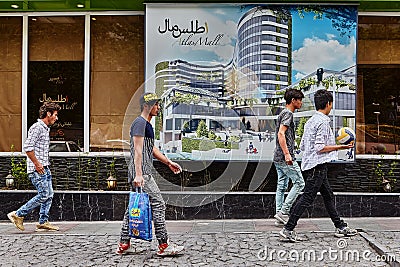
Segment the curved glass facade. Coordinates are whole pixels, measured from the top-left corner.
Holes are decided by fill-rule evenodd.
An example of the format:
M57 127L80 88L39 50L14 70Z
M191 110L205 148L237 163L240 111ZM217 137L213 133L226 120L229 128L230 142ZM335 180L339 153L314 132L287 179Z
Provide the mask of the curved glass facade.
M224 86L224 66L220 64L211 66L196 64L180 60L173 60L175 61L161 62L159 65L163 64L165 68L156 72L156 92L163 92L173 87L186 86L193 88L202 88L214 93L222 95Z
M242 18L238 25L238 56L237 63L239 69L247 69L252 71L257 80L263 98L267 98L274 95L274 91L285 87L289 84L290 78L290 70L288 62L291 55L289 47L291 39L289 35L289 30L291 21L278 18L272 11L260 7L256 7L247 12Z

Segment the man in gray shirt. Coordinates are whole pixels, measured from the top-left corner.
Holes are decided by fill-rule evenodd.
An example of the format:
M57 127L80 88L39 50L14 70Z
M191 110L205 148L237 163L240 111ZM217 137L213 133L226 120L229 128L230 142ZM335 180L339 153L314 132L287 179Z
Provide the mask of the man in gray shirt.
M300 109L302 105L303 94L300 90L292 89L288 89L285 93L284 98L286 102L286 106L284 110L282 110L278 117L276 127L276 145L274 153L274 164L276 168L278 177L276 195L276 212L275 216L276 220L275 225L279 226L280 225L286 224L290 210L294 202L304 187L304 180L299 166L295 160L294 150L295 146L295 127L293 119L293 113L296 109ZM284 201L284 195L288 187L289 179L293 185L286 199Z
M23 220L26 215L32 212L35 208L40 207L40 211L39 224L36 225L36 231L58 231L59 227L53 225L48 222L50 208L52 203L53 193L51 172L49 168L50 164L49 159L49 150L50 138L49 134L50 130L49 126L53 125L58 119L58 111L61 109L59 105L53 102L43 103L39 110L39 119L29 129L27 138L24 145L24 149L27 155L27 169L28 177L39 193L16 211L11 212L7 215L10 220L19 230L24 231Z

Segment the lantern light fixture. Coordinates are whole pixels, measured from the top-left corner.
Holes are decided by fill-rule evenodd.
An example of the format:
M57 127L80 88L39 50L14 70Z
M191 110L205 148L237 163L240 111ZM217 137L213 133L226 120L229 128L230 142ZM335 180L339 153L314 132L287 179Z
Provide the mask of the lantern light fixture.
M15 178L11 173L11 172L10 170L8 175L7 175L5 179L6 181L6 187L11 188L13 187Z
M115 189L117 184L117 179L115 178L111 175L107 178L107 185L108 189Z

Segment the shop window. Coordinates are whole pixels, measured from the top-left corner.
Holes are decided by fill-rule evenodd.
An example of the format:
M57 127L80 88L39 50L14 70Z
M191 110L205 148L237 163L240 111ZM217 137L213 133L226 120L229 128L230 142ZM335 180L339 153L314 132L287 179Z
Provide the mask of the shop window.
M64 141L73 141L82 146L83 146L83 136L84 132L83 111L83 61L30 61L28 65L29 72L28 81L28 127L37 121L39 107L45 102L55 102L59 104L61 108L59 112L58 121L51 127L50 136L51 140Z
M120 140L129 139L129 130L131 122L140 114L140 108L138 102L139 96L144 91L138 90L144 81L144 21L143 16L92 16L91 25L91 67L90 90L90 151L113 151L118 144L115 142L106 142L109 140ZM132 99L137 102L130 106L132 110L127 111L127 107ZM127 148L122 141L120 143L121 148Z
M0 104L0 152L21 151L22 135L21 136L22 114L21 88L22 78L22 17L0 17Z
M175 130L181 130L183 125L185 121L186 120L182 119L177 118L176 120L175 118Z
M60 141L64 142L71 141L83 147L84 133L84 108L83 110L84 83L84 16L78 16L64 17L60 16L48 17L38 17L29 19L29 30L28 35L29 41L28 58L29 56L28 69L28 87L27 128L37 121L39 107L45 102L55 102L59 104L61 108L59 112L58 120L51 128L50 135L51 141ZM68 149L60 148L54 148L58 151L70 152Z
M359 132L364 142L362 149L365 154L396 154L400 153L400 92L398 88L398 77L400 77L400 65L360 65L358 69L358 74L362 82L362 87L364 98L363 100L364 122L359 122Z
M173 126L172 127L173 123L173 120L171 119L167 119L166 122L166 128L165 126L166 130L172 130Z
M357 77L357 151L358 154L399 154L400 150L400 94L398 85L398 81L400 76L400 53L397 48L400 40L400 17L388 16L359 16L358 27L358 51L357 56L358 60Z

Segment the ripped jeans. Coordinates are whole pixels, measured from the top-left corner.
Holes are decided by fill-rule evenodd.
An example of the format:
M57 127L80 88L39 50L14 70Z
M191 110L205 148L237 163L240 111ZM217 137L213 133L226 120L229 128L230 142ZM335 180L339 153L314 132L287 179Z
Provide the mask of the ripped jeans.
M294 161L292 165L289 165L284 162L282 163L274 162L277 172L278 177L276 195L276 212L280 211L284 214L289 214L292 206L295 201L304 188L305 184L300 168L297 162ZM292 187L287 196L285 200L284 195L288 187L289 179L292 183Z
M52 178L50 170L48 167L45 167L45 173L40 175L37 171L27 174L32 183L38 191L37 195L31 199L25 204L16 211L16 215L20 217L24 217L30 213L36 208L40 206L39 219L39 223L42 224L48 221L49 217L49 211L51 206L54 193L52 186Z

